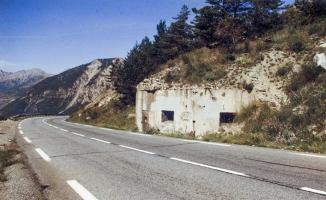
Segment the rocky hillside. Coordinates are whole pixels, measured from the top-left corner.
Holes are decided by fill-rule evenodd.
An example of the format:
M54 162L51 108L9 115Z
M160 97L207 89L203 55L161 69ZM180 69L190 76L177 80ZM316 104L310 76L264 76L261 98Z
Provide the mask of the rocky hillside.
M0 111L0 114L6 116L11 116L21 114L66 114L76 110L82 105L89 103L95 99L105 91L112 89L111 76L111 68L122 63L120 59L110 58L112 59L98 59L91 62L68 70L60 74L44 79L29 89L24 96L18 98L9 104Z
M7 104L8 102L12 100L18 96L22 95L26 92L28 88L34 85L38 82L50 76L51 75L39 69L31 69L29 70L23 70L15 72L7 72L0 70L0 94L1 98L0 103L0 108Z

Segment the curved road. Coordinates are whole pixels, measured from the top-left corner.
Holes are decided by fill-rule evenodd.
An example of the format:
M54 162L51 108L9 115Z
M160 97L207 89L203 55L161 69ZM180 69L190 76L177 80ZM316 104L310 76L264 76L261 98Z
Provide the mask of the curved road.
M94 127L66 122L64 117L42 117L23 120L19 125L19 136L17 140L19 144L28 157L31 166L44 186L46 195L51 199L97 199L101 200L116 199L271 199L326 199L326 156L255 147L210 143L134 133Z

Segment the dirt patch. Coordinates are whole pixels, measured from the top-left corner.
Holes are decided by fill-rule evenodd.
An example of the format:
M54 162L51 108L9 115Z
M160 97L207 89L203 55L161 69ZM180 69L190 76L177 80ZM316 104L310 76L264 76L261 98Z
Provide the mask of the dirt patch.
M27 164L24 154L20 152L19 148L15 142L15 137L17 130L17 122L9 120L4 121L0 121L0 161L0 172L1 176L0 185L0 200L27 200L41 200L45 199L42 194L41 188L29 166Z

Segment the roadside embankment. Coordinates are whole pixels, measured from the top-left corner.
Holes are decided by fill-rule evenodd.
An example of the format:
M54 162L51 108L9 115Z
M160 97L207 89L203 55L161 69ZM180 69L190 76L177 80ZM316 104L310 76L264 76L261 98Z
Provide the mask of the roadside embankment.
M42 194L41 188L28 165L25 161L24 155L19 149L15 141L17 131L17 121L7 120L5 121L0 121L0 200L26 200L24 199L32 200L40 200L45 199Z

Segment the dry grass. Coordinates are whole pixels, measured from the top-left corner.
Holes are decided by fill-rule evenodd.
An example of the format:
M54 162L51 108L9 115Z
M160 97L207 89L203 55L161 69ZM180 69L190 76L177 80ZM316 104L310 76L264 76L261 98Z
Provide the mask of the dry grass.
M184 54L173 60L169 61L164 65L160 68L166 68L175 66L179 66L180 70L178 71L172 71L168 73L165 78L165 81L169 83L172 82L180 82L194 84L209 82L213 82L222 78L226 75L226 68L229 63L234 62L232 56L223 53L215 49L204 48L200 48L185 54Z
M100 107L95 106L87 109L82 109L72 115L69 119L69 121L82 123L89 124L102 127L117 129L124 130L129 130L133 131L137 130L135 122L135 107L128 105L120 105L119 101L112 100L108 105Z

